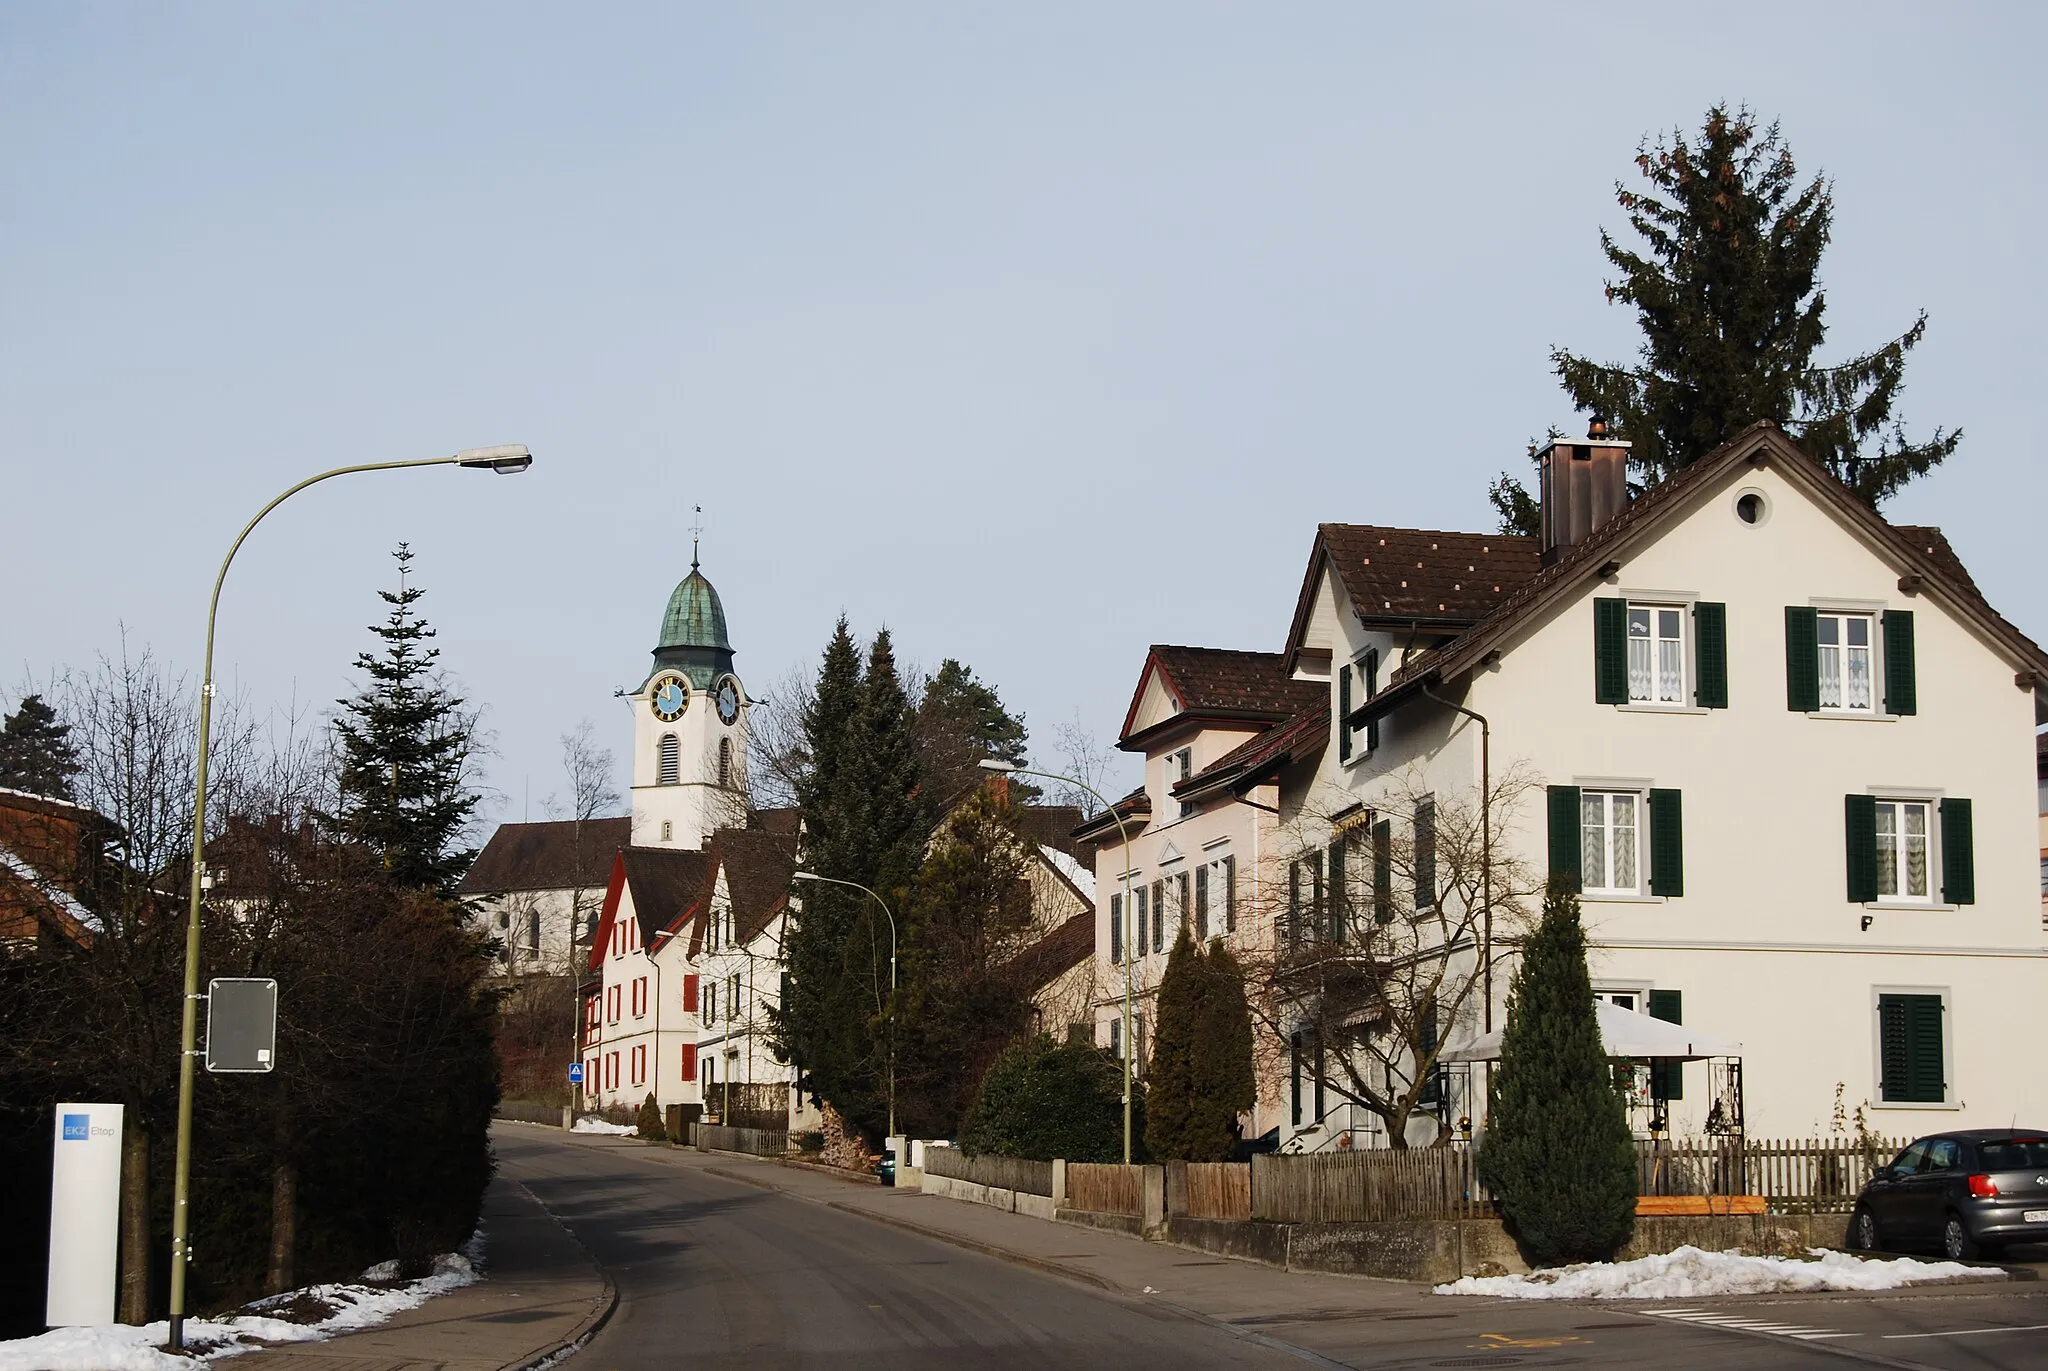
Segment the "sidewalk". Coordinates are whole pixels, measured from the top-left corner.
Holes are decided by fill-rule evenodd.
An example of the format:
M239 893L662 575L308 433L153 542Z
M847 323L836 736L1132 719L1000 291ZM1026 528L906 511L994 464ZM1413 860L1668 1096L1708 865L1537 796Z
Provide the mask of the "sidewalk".
M578 1243L518 1182L499 1177L490 1184L482 1203L486 1236L484 1280L432 1299L376 1327L319 1342L234 1357L234 1371L521 1371L597 1330L616 1305L616 1290Z

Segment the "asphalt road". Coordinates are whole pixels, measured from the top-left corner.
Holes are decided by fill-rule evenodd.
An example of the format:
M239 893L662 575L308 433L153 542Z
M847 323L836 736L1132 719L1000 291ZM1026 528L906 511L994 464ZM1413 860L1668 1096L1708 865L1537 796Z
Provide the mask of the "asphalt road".
M1129 1240L1134 1292L1156 1282L1154 1295L1101 1291L826 1206L709 1173L718 1160L664 1149L590 1146L535 1130L498 1130L502 1166L565 1222L616 1281L621 1302L611 1322L567 1365L570 1371L624 1371L707 1362L755 1371L1035 1367L1193 1370L1214 1367L1651 1367L1711 1371L1875 1365L1945 1371L2048 1371L2048 1282L1863 1296L1791 1297L1633 1304L1445 1300L1417 1287L1299 1276Z

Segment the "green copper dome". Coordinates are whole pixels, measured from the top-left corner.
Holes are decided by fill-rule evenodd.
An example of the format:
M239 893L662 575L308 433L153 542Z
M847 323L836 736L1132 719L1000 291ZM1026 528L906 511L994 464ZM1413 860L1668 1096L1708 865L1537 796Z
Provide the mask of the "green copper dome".
M668 602L657 650L672 648L698 648L731 652L725 613L717 592L693 563L691 572L675 589Z

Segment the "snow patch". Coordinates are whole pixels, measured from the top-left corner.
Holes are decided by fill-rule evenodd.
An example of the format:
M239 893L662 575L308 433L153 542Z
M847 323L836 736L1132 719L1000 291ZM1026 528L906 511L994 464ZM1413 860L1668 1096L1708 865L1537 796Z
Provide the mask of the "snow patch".
M1433 1288L1438 1295L1480 1295L1522 1299L1684 1299L1744 1294L1897 1289L1905 1286L1960 1279L2004 1278L2005 1272L1953 1262L1926 1262L1908 1258L1866 1259L1828 1249L1809 1249L1814 1259L1746 1256L1736 1251L1710 1252L1686 1245L1671 1252L1626 1262L1582 1264L1512 1276L1468 1277Z
M432 1275L399 1286L382 1288L353 1282L317 1285L251 1302L242 1313L219 1319L186 1319L185 1344L205 1359L228 1357L267 1345L310 1342L381 1324L398 1312L417 1307L433 1297L480 1280L483 1236L480 1230L457 1252L436 1257ZM0 1371L193 1371L194 1359L162 1351L170 1333L167 1320L142 1326L108 1325L58 1328L34 1337L0 1341ZM385 1262L364 1273L365 1280L390 1279L373 1274L389 1269L395 1277L396 1262ZM280 1311L298 1314L299 1318L275 1317Z
M602 1119L594 1116L585 1116L575 1120L571 1131L580 1133L618 1135L631 1135L637 1133L637 1127L633 1125L609 1123Z
M1082 892L1085 897L1092 901L1095 896L1095 875L1092 871L1067 854L1049 846L1040 845L1039 851L1043 858Z

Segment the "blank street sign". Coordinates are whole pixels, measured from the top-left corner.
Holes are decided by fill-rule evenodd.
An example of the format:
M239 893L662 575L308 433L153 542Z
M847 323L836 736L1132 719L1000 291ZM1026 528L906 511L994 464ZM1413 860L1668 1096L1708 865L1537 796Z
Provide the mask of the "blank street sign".
M209 1073L269 1072L274 1068L277 995L275 979L229 978L209 981L205 1066Z

